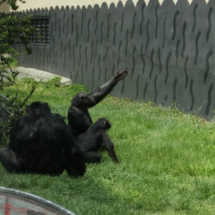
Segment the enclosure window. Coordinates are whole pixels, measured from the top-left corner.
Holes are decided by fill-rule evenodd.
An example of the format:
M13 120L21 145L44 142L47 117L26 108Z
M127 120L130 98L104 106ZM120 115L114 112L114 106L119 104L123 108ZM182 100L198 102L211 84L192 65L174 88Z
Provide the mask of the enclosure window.
M45 17L35 17L37 18L33 18L31 21L32 26L33 26L37 28L37 33L31 36L31 41L32 43L49 44L49 18Z

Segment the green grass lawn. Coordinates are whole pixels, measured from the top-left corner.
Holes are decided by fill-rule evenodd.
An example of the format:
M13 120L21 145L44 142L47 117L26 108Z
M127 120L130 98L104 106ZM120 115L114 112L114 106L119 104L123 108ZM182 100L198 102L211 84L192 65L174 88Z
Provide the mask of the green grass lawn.
M101 117L107 117L112 124L109 134L115 145L115 150L119 160L119 165L113 162L106 152L102 152L103 157L100 164L87 166L87 171L84 177L75 179L68 176L66 172L60 176L56 177L28 174L23 175L7 173L0 164L0 186L17 189L35 194L61 205L79 215L110 214L130 215L141 214L177 215L188 214L215 214L215 127L214 122L209 122L190 114L185 114L175 109L154 106L150 103L132 102L126 99L120 99L109 96L89 111L94 121ZM50 83L46 84L41 83L31 98L29 102L39 100L48 102L54 112L67 116L67 112L71 99L77 92L86 90L83 86L79 85L56 87ZM30 78L17 82L20 87L20 95L26 95L29 88ZM5 88L4 94L16 93L16 86Z

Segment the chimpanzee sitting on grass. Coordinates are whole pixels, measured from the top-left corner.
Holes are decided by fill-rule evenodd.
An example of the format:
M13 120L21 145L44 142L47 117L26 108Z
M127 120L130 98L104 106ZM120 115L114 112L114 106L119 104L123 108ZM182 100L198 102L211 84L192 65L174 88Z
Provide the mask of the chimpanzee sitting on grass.
M95 91L88 94L84 92L80 92L73 97L71 102L71 106L68 111L68 124L70 132L77 141L82 147L85 153L85 158L88 163L94 162L98 162L101 158L101 154L98 153L99 148L103 145L108 151L110 155L114 161L118 162L118 159L114 151L114 146L109 137L106 131L109 127L107 126L103 126L102 123L106 123L110 125L107 119L99 119L93 126L92 120L88 111L88 109L96 105L111 92L118 82L126 77L129 71L123 70L124 71L117 72L116 75L111 78L108 82L101 86Z
M86 162L91 163L99 162L101 159L102 155L98 152L102 145L104 149L106 149L115 162L118 162L118 159L114 150L114 145L111 140L106 131L107 130L112 127L109 121L105 118L100 118L100 119L95 122L95 123L91 125L87 131L81 134L77 137L77 141L80 145L85 153L85 158Z
M63 117L61 115L52 113L47 103L41 102L32 102L26 109L25 115L17 118L11 130L9 144L7 148L3 148L0 152L0 160L5 169L10 172L35 173L57 175L61 174L65 169L70 176L82 176L85 172L86 168L85 164L84 155L70 133Z

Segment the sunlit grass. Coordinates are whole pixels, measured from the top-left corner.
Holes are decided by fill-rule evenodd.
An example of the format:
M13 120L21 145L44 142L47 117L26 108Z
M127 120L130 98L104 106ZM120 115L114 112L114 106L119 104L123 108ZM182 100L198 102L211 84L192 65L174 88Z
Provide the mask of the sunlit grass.
M58 177L35 175L8 174L0 165L0 186L23 190L44 197L65 207L80 215L91 214L160 214L166 215L179 214L215 214L215 126L213 122L207 122L203 119L191 114L185 114L174 108L157 107L150 103L132 102L127 99L120 99L109 96L89 111L94 121L101 117L107 117L112 124L109 134L115 145L115 149L119 160L119 165L113 162L106 152L102 152L103 156L100 164L94 165L88 165L87 171L84 177L76 179L71 178L65 173ZM37 89L29 102L39 100L48 102L53 112L57 112L66 117L72 96L80 91L87 91L82 85L62 86L56 87L54 83L40 83ZM17 82L20 88L19 95L25 96L30 88L31 79L27 79ZM3 95L15 93L17 86L5 88Z

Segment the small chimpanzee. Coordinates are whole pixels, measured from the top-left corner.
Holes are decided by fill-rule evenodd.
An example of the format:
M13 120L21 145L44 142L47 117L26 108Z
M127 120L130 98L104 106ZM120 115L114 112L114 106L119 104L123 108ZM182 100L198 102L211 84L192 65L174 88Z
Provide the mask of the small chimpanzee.
M41 102L32 102L26 109L25 115L17 118L11 130L10 137L10 141L8 147L1 150L0 153L0 160L5 169L10 172L35 173L57 175L61 174L65 169L70 176L82 176L85 172L86 168L84 155L80 147L75 141L69 131L64 119L61 115L52 113L47 103Z
M91 163L98 162L100 161L102 156L98 151L101 147L103 142L103 146L105 150L106 149L115 162L119 162L118 161L116 154L114 150L114 145L106 132L111 126L110 122L105 118L99 118L95 123L91 125L87 131L81 134L77 137L77 141L80 145L85 153L85 158L86 162Z
M126 77L129 71L124 70L119 72L117 72L116 75L111 78L108 82L101 86L95 91L88 94L84 92L80 92L73 97L71 102L71 106L68 111L68 126L71 133L76 140L79 135L84 135L84 139L89 143L82 145L82 149L87 153L89 145L93 146L101 146L102 142L105 144L107 149L109 143L113 144L111 141L104 143L104 141L110 139L106 132L107 128L100 128L98 132L99 132L98 136L103 136L100 138L89 138L93 136L88 130L92 125L92 120L88 111L88 109L96 105L111 92L118 82ZM101 159L98 158L98 154L91 151L91 156L89 157L85 152L86 162L94 162ZM118 161L117 157L114 151L111 154L109 150L109 154L114 161ZM96 131L94 131L94 135L97 137L97 135L95 135ZM110 147L113 149L113 146ZM97 152L98 150L93 151ZM86 132L88 133L82 134Z

